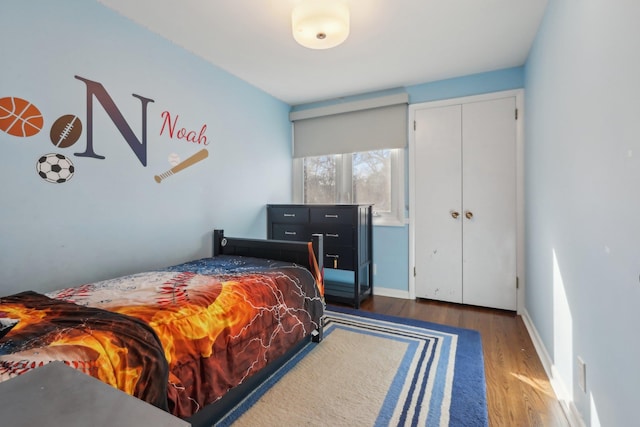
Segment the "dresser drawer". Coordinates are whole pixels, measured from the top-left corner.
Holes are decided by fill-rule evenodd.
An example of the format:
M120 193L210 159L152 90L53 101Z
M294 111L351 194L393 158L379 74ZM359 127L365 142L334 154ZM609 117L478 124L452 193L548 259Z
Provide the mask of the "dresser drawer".
M285 206L281 207L271 207L269 211L270 221L274 223L299 224L307 224L309 221L309 207L292 206L290 207Z
M336 206L334 207L318 207L311 209L310 216L312 223L323 224L354 224L354 213L353 209Z
M333 248L325 248L324 262L324 266L328 268L335 268L345 270L351 270L355 267L354 260L354 251L352 247L337 247Z
M323 240L325 248L325 250L339 246L348 246L352 247L355 243L354 235L355 231L354 228L348 225L336 225L323 224L315 226L316 233L322 233L324 238Z
M272 238L276 240L308 241L311 240L312 233L306 225L294 224L272 224Z

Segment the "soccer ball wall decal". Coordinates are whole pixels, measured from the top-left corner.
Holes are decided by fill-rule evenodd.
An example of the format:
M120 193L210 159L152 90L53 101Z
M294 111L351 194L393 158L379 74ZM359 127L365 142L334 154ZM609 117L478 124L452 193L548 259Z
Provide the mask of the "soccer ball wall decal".
M51 153L42 156L37 160L36 168L39 176L46 181L52 183L64 183L70 180L74 174L74 166L70 159L61 154Z

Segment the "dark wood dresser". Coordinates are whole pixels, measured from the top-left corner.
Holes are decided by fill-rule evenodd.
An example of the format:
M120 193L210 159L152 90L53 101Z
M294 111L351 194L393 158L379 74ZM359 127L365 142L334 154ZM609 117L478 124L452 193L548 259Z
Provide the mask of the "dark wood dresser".
M360 307L360 302L372 294L373 286L372 235L372 207L368 205L327 205L269 204L267 208L267 239L306 241L311 239L312 234L324 234L324 267L349 273L331 274L325 271L325 297L328 302L339 302L351 304L356 308Z

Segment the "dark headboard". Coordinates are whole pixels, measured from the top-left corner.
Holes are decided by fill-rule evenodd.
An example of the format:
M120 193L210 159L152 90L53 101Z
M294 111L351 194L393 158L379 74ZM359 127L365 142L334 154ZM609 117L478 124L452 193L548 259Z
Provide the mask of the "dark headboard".
M221 254L247 256L276 260L295 263L306 267L311 271L315 270L310 264L310 262L307 242L299 242L279 240L268 240L226 237L223 230L216 229L213 233L213 257ZM318 267L322 272L324 255L323 248L323 235L317 234L312 236L312 243Z

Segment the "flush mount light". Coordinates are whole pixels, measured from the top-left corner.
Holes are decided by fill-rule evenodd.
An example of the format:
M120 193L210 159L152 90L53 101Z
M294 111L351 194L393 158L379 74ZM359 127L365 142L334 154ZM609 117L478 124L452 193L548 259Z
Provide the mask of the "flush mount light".
M349 10L342 0L303 0L292 10L292 30L294 38L300 45L312 49L327 49L337 46L345 41L349 34Z

